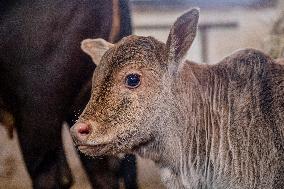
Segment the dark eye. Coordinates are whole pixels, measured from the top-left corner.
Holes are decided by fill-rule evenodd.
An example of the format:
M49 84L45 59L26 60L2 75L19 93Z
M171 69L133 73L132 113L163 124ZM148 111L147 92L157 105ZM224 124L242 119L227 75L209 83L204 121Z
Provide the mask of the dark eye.
M130 88L135 88L139 86L140 84L140 75L136 74L130 74L126 76L125 81L126 86Z

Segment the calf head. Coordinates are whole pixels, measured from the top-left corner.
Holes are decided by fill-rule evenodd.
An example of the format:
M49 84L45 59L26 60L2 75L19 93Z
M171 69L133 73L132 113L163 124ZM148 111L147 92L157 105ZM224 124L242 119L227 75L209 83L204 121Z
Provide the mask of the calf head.
M94 73L91 99L75 125L71 129L72 135L75 143L81 151L89 155L106 155L130 152L157 139L161 134L164 124L168 124L167 120L169 119L168 104L170 104L171 85L186 53L190 47L194 39L196 34L199 12L197 9L192 9L178 18L172 27L166 45L151 37L131 36L124 38L116 44L112 44L107 42L102 39L87 39L82 42L82 47L83 51L90 55L97 67Z

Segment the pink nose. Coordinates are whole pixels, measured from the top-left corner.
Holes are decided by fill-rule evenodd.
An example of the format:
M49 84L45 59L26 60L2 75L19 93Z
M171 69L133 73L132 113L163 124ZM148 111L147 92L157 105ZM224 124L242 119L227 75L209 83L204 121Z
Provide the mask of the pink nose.
M71 129L71 133L74 139L75 139L79 142L84 142L90 134L91 132L91 128L90 124L79 122L75 124L74 124Z

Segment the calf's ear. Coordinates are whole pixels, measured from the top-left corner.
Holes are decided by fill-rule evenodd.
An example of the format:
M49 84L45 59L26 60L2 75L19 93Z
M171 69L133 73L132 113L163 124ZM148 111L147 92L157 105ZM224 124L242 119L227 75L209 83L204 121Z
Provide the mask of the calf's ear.
M86 39L81 42L81 49L92 58L93 62L97 65L99 65L101 59L105 52L109 49L114 46L113 44L106 41L103 39L99 38L97 39Z
M185 13L177 19L171 28L166 44L167 48L167 55L168 61L170 65L169 66L170 69L175 72L178 68L180 62L182 62L182 61L193 42L195 38L197 32L197 28L199 16L199 10L198 8L194 8L189 11Z

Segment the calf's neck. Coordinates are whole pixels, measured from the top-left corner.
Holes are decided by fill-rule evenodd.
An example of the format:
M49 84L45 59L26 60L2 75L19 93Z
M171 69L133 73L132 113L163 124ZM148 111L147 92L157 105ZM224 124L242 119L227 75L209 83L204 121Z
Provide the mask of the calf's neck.
M199 13L198 9L192 9L178 18L172 27L166 45L151 37L131 36L124 38L116 44L111 44L101 39L87 39L82 42L82 49L98 64L93 78L91 99L75 125L71 129L75 143L82 152L91 156L106 155L132 152L155 161L161 169L162 181L170 188L229 188L233 189L256 188L270 189L284 188L284 67L260 51L252 49L246 49L236 52L214 65L197 64L184 59L196 35Z

